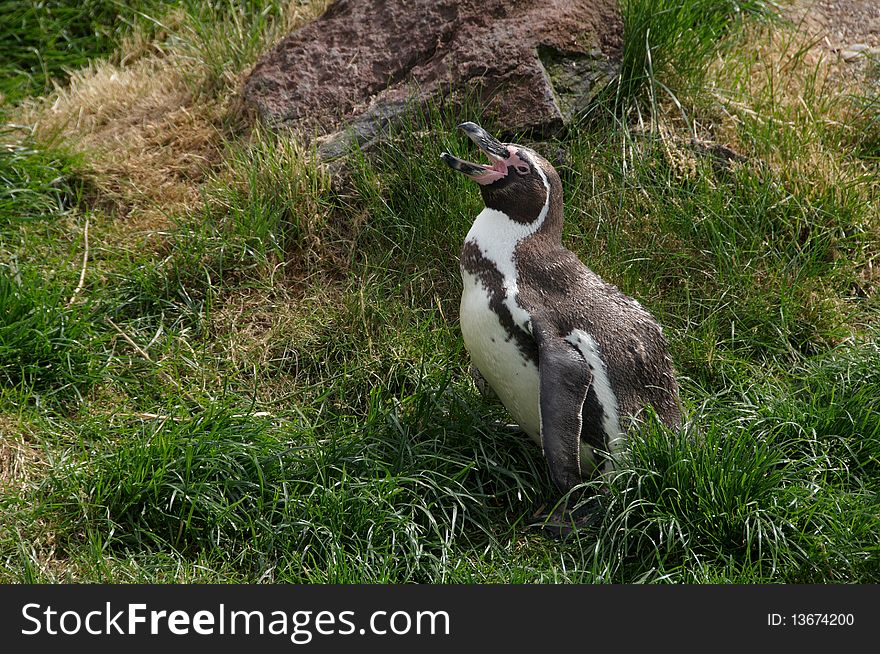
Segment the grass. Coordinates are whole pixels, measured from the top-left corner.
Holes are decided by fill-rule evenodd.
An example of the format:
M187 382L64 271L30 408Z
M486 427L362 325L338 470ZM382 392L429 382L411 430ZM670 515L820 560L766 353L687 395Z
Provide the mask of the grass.
M33 274L0 270L0 300L4 307L3 321L0 325L0 366L4 385L25 388L30 392L47 391L57 392L65 390L75 393L89 386L96 374L97 361L91 350L92 343L91 324L81 308L67 308L67 298L59 296L59 288L36 280Z
M0 215L7 217L15 215L16 221L37 220L63 213L72 206L78 203L84 189L83 181L77 177L77 162L63 152L37 148L25 141L9 145L0 151L0 178L2 185L0 192ZM13 225L5 219L0 229L7 230Z
M467 152L471 145L454 127L463 117L483 121L476 107L416 110L372 151L351 153L344 175L321 168L307 144L248 124L234 100L242 75L266 45L325 5L260 1L251 3L144 3L131 20L47 10L38 20L67 20L80 45L53 69L22 57L2 110L11 118L0 155L0 579L5 581L389 583L748 582L876 583L879 579L880 352L878 348L876 255L878 250L875 68L858 89L834 78L815 41L770 15L767 3L625 2L625 65L612 94L552 142L533 144L558 162L566 193L565 242L592 267L648 307L664 326L680 378L688 421L679 433L649 421L633 435L627 465L597 486L605 512L596 527L562 543L525 526L530 516L558 500L538 448L507 427L504 409L481 398L470 381L457 323L459 245L481 203L475 187L440 164L440 151ZM722 143L742 156L725 158Z
M623 0L620 4L624 20L624 37L620 71L616 86L616 104L625 110L631 108L631 102L644 96L669 95L674 99L679 94L688 95L703 85L709 64L725 35L747 17L771 17L774 3L763 0L690 0L683 2L668 2L664 0Z
M5 0L0 7L0 32L3 36L0 52L1 74L0 93L8 100L16 100L26 95L50 92L53 83L64 78L68 71L86 65L91 58L112 55L124 34L135 27L149 30L153 25L147 14L171 2L151 1L119 3L113 0L85 0L76 3L56 0L37 4L18 0Z

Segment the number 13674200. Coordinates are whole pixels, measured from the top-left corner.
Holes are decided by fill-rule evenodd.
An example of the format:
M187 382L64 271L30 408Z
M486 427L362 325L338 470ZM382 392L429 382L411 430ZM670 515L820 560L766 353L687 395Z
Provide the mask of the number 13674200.
M811 627L815 626L824 627L845 627L854 625L854 614L850 613L795 613L789 614L767 613L767 622L768 626L779 627Z

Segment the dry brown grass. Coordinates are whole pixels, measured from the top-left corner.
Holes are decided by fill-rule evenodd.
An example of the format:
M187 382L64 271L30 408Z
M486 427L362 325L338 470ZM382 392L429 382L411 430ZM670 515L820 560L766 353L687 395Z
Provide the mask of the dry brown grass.
M32 125L37 140L58 144L85 157L85 173L96 191L95 204L126 220L137 231L167 227L170 216L186 213L199 204L206 175L222 158L225 141L232 136L229 127L242 126L239 93L246 70L228 74L219 89L203 93L210 72L193 54L193 29L178 11L160 19L163 28L151 36L138 32L125 39L117 55L73 73L68 84L24 107L18 121ZM280 36L322 13L328 2L324 0L306 3L290 1L283 21L260 36L267 47Z
M186 211L198 201L198 189L205 173L218 158L220 138L215 127L223 109L215 103L196 103L179 68L169 62L148 58L124 68L103 62L73 74L70 86L56 91L53 103L40 108L36 116L35 131L38 137L47 140L59 139L65 147L87 155L86 164L89 176L100 196L99 205L110 206L123 217L144 211L161 224L164 215Z
M328 321L332 322L341 311L339 290L316 280L309 288L293 291L282 284L269 287L250 289L229 294L218 305L218 309L212 314L211 329L215 351L238 370L250 371L256 368L264 370L278 369L280 363L295 378L298 365L297 352L305 351L320 340L322 331Z
M21 488L37 473L44 463L42 456L30 443L31 439L29 432L18 419L8 416L0 415L0 489L4 490Z
M806 18L787 24L758 25L750 29L732 54L718 60L709 78L717 105L716 122L710 126L715 141L730 145L736 150L760 160L784 179L808 184L819 190L846 185L865 176L866 162L850 157L847 142L859 122L852 119L856 108L851 98L859 94L863 77L854 74L829 46L815 22ZM751 139L750 132L763 130L767 138ZM755 143L762 149L755 152Z

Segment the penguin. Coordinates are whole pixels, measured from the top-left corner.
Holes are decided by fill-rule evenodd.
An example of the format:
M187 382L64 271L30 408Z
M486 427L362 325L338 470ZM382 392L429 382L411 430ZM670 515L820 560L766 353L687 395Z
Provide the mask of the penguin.
M464 343L476 370L523 431L542 448L553 481L564 497L571 497L571 489L603 472L611 471L625 448L627 430L648 406L667 427L678 428L682 418L677 381L662 328L641 304L598 276L562 244L563 194L561 179L552 165L531 148L499 141L474 122L465 122L459 126L491 161L489 165L473 163L444 152L440 157L448 165L478 184L485 207L474 220L461 248L460 265L463 284L459 320ZM575 528L580 517L568 512L563 502L562 514L552 514Z

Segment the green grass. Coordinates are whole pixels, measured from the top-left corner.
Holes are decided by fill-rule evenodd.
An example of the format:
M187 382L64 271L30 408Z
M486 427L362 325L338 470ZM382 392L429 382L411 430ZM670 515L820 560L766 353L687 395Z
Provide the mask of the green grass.
M97 378L101 367L101 356L94 350L99 338L93 327L87 304L71 304L76 283L65 274L52 271L51 264L70 265L70 254L65 245L58 249L54 258L48 254L53 248L44 247L41 241L57 239L63 232L62 222L76 212L84 193L85 185L77 173L77 161L62 151L39 148L28 139L0 150L0 250L4 254L0 266L0 357L0 382L6 388L15 388L28 398L82 396Z
M476 416L456 398L443 398L441 389L418 393L420 405L389 412L386 400L375 393L367 416L359 423L337 418L332 425L306 422L281 426L221 407L208 408L196 418L118 425L117 441L99 460L81 465L102 435L80 434L81 443L57 466L58 476L47 481L44 507L68 520L69 537L78 542L84 533L119 530L125 535L109 544L111 552L175 551L186 558L207 554L257 577L268 574L293 581L429 581L447 573L443 561L467 541L488 542L486 527L492 514L504 514L502 499L528 488L521 469L531 463L523 448L503 443L488 446L492 463L477 465L474 460L487 446L475 437L481 430ZM441 422L435 418L439 410L447 418ZM85 525L80 510L88 506Z
M0 62L0 93L8 100L17 100L27 95L49 92L53 81L63 80L69 70L85 66L91 59L111 54L123 36L136 27L157 27L157 21L148 17L159 8L177 3L158 0L137 2L119 2L115 0L53 0L37 3L20 0L4 0L0 5Z
M53 84L64 84L70 72L101 58L119 59L118 48L126 37L137 32L149 46L127 52L129 60L147 54L151 49L161 52L170 46L165 40L168 35L177 32L178 41L191 59L197 61L204 75L195 86L198 92L214 93L227 84L243 68L252 63L265 46L266 33L282 22L286 7L284 2L265 0L196 2L192 0L143 0L124 2L117 0L53 0L37 3L21 0L4 0L0 6L0 97L10 103L51 91Z
M37 147L25 140L5 145L0 150L0 229L6 232L20 222L30 220L39 220L61 214L79 202L84 190L84 183L76 174L76 159L63 152ZM7 134L12 135L17 131L9 128Z
M32 273L0 268L0 303L4 308L0 326L0 380L5 385L25 389L29 392L61 392L80 393L88 388L96 376L100 364L92 349L93 334L88 318L83 309L66 306L68 299L60 295L59 287L40 282Z
M715 53L725 45L724 36L734 28L741 25L745 17L770 17L775 3L765 0L690 0L682 1L656 0L621 0L620 5L624 23L624 38L620 72L614 88L616 106L626 111L635 103L649 99L655 102L668 100L668 95L678 102L677 96L687 97L703 84L708 67Z
M559 501L539 449L507 426L504 409L483 399L471 384L457 322L459 245L481 204L477 188L441 164L444 149L464 155L474 148L454 126L466 118L500 132L474 108L416 110L369 153L352 153L344 175L320 169L309 149L262 129L232 134L221 116L222 154L200 187L202 204L155 229L129 229L130 215L101 200L85 155L11 132L0 155L0 448L13 443L31 453L24 475L0 480L0 580L33 582L617 582L876 583L880 578L880 354L874 267L880 240L871 87L862 98L846 98L807 63L806 50L793 38L779 55L811 113L792 101L772 66L762 67L748 27L765 15L767 3L625 2L627 43L618 97L631 112L603 103L552 142L533 145L559 163L566 194L565 243L593 268L649 308L664 326L680 378L687 419L680 433L649 421L633 434L628 460L619 473L594 485L605 510L596 526L562 543L524 525L533 514ZM169 31L140 27L148 44L192 53L193 91L221 100L277 27L285 10L281 3L255 3L248 12L225 3L185 4ZM701 138L731 138L746 160L725 165L690 145L697 129ZM85 221L89 220L91 248L82 289L71 303L82 269ZM112 53L113 44L82 42L90 54ZM853 109L844 124L835 112L845 102ZM71 48L68 66L81 66L80 51ZM120 35L112 20L96 32ZM710 80L710 57L722 62ZM763 30L788 29L772 21Z

